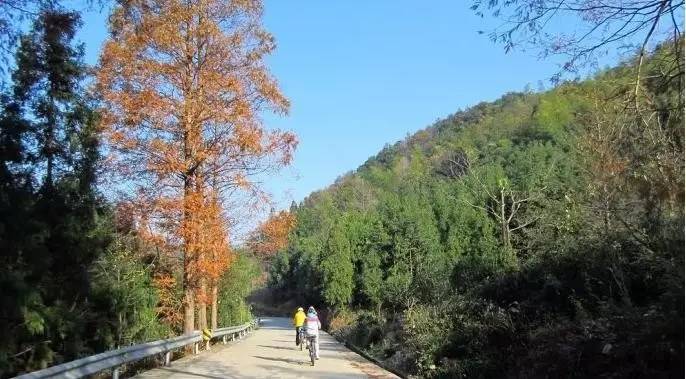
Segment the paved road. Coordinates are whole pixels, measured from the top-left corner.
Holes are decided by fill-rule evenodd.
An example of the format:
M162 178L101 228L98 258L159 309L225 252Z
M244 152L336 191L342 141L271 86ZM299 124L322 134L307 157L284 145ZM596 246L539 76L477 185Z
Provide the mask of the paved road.
M371 378L375 379L398 378L349 350L342 344L326 333L320 334L320 357L315 366L311 366L307 350L300 351L294 344L294 333L289 318L263 318L262 327L243 340L226 346L216 345L209 351L203 351L200 355L188 357L172 362L172 366L155 369L141 374L135 378L144 379L190 379L259 378Z

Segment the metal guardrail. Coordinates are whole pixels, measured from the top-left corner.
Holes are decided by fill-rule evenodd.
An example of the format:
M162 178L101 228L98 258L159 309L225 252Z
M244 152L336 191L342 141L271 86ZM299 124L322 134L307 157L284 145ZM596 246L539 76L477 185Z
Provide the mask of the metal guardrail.
M105 370L112 369L112 379L119 379L120 366L160 354L164 354L164 365L168 366L171 362L171 354L174 350L193 345L194 354L198 354L200 350L200 345L203 341L202 334L196 330L193 334L180 336L131 346L94 355L18 376L13 379L50 379L59 378L74 379L92 375ZM226 344L228 340L241 339L254 329L259 327L259 318L242 325L216 329L213 333L212 339L221 338L222 343ZM207 340L206 349L211 345Z

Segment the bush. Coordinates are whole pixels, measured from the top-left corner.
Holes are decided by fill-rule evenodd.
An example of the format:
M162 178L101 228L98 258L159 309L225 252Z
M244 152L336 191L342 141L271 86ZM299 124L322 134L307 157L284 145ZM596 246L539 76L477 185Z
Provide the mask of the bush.
M254 258L244 253L238 253L235 260L224 274L220 280L219 287L218 312L218 324L220 327L240 324L249 321L253 316L250 306L246 303L246 298L255 288L255 284L260 274L260 268Z
M597 377L677 377L684 363L683 328L683 253L679 249L657 253L625 240L616 240L610 243L591 242L557 255L549 254L532 259L516 273L505 274L494 280L486 281L465 296L455 297L452 320L452 329L446 343L436 350L430 345L415 345L424 352L436 351L433 357L438 364L437 370L426 375L436 377ZM410 342L422 340L409 335Z
M330 318L329 323L329 332L334 334L343 333L350 329L355 322L357 317L357 315L350 310L344 309L338 312L337 312Z

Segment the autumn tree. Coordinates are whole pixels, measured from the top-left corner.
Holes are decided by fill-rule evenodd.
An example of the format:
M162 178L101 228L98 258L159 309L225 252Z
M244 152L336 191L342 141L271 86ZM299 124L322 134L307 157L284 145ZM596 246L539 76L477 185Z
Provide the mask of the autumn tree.
M112 160L121 176L136 186L138 199L152 206L154 227L167 235L170 243L176 245L183 254L184 306L184 333L190 333L195 327L195 291L199 288L204 257L208 250L202 230L211 212L206 203L213 196L220 199L236 191L243 191L260 197L264 196L254 176L289 164L297 142L295 136L288 132L265 130L258 113L264 109L284 114L290 105L265 67L264 57L274 49L274 38L261 27L262 2L257 0L238 1L196 0L135 0L116 6L110 18L110 38L103 47L97 79L98 88L104 100L102 126L111 144Z
M233 257L228 238L228 227L221 203L216 192L212 192L206 200L203 224L201 231L203 238L203 253L200 257L199 266L202 277L199 290L200 304L210 304L210 328L217 329L218 307L218 292L219 282L223 274L229 266ZM207 327L206 307L200 306L200 328Z
M291 213L287 211L282 211L270 214L267 220L258 226L250 238L249 243L252 251L261 256L266 257L272 256L287 246L289 233L295 227L295 216Z

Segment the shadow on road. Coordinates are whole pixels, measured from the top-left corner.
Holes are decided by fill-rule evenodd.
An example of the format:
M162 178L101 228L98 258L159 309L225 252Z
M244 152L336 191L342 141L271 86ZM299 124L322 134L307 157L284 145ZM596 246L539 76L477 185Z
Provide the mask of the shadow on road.
M290 364L301 365L305 364L307 362L298 360L285 358L268 357L262 356L254 356L252 357L256 358L269 361L278 362L282 362Z
M275 346L263 345L256 345L259 347L269 348L273 349L282 350L289 350L287 351L297 350L297 348L296 347L290 348L292 347Z
M212 379L226 379L226 377L209 375L196 373L188 371L181 370L169 368L161 368L161 370L168 372L181 374L188 375L196 377Z
M270 372L278 372L284 376L287 376L293 378L322 378L331 379L374 378L369 376L344 374L334 372L315 366L311 366L307 362L307 369L304 370L278 366L268 365L259 366Z

